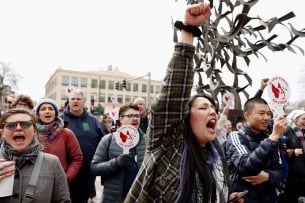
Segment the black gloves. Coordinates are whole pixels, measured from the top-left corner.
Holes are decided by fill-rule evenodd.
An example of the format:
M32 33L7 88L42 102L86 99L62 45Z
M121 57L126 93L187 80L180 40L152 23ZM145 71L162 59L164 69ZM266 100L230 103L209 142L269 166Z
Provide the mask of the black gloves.
M132 157L128 154L122 154L116 158L116 164L120 167L124 168L130 166L132 163Z

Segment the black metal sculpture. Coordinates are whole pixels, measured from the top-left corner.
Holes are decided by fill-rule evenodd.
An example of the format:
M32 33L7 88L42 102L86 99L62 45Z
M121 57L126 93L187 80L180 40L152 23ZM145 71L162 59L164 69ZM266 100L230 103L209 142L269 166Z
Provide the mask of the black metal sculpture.
M238 59L242 59L248 67L250 63L249 56L254 55L258 58L260 56L267 60L265 56L259 51L266 47L273 51L282 51L286 49L296 54L296 48L304 55L304 49L292 43L299 37L305 37L305 28L298 30L293 27L290 23L283 23L296 16L292 11L279 18L274 17L266 21L258 17L252 17L248 16L250 9L260 0L248 0L250 1L236 0L235 2L228 0L218 0L216 5L213 0L209 0L212 9L212 14L209 20L202 27L202 36L198 38L195 57L195 71L198 76L198 82L194 87L198 93L203 92L208 92L218 101L219 95L223 96L227 92L231 92L234 96L234 109L241 109L241 101L240 94L243 93L246 98L250 98L245 88L252 85L252 80L250 76L238 66ZM277 25L285 26L290 34L290 39L284 43L276 43L272 41L279 36L274 34L265 38L261 32L267 29L268 33ZM232 85L225 84L221 77L223 68L227 68L233 75L234 80ZM239 86L239 77L244 76L248 84L242 87ZM187 5L204 1L187 0ZM203 84L204 73L208 80L208 84ZM253 27L250 23L256 21L258 26ZM177 41L177 35L174 31L174 41ZM228 25L227 31L222 25ZM240 13L236 14L237 9L241 9Z

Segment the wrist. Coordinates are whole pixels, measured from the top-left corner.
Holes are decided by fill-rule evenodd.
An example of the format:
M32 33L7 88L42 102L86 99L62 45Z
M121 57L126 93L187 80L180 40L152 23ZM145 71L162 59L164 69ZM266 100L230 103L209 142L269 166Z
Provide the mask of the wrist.
M202 34L201 30L196 26L189 25L185 25L184 23L180 21L176 21L174 25L176 29L177 28L179 30L183 30L187 32L192 33L193 36L196 37L200 37Z

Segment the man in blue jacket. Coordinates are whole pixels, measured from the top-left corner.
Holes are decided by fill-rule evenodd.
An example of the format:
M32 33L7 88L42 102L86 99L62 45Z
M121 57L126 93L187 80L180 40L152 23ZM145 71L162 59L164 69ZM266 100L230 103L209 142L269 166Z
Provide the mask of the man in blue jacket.
M231 179L232 183L231 188L232 192L240 192L247 189L249 192L244 198L245 202L250 203L275 203L277 199L276 189L282 180L283 172L283 168L279 153L279 140L287 126L287 120L282 116L276 117L274 121L273 130L271 135L267 134L266 131L271 118L272 113L267 102L263 99L258 97L254 97L245 102L244 109L244 113L245 125L238 131L234 132L227 138L226 147L226 154L228 162L228 166L231 171Z
M75 178L70 185L70 191L71 199L73 203L87 203L91 192L94 187L96 176L91 172L90 165L96 149L100 141L104 134L104 130L95 116L91 114L86 110L84 106L86 101L85 94L82 90L78 89L74 89L69 95L69 102L61 116L71 130L73 131L77 138L83 154L83 161L82 166L79 172Z

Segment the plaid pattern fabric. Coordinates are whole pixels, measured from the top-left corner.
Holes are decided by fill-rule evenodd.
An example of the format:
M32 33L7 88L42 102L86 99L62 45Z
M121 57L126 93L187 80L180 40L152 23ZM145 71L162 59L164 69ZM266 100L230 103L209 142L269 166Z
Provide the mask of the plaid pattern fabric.
M176 196L180 182L180 167L184 145L183 144L183 118L187 115L188 111L187 104L190 98L193 84L193 62L194 46L179 43L181 44L176 44L174 53L169 63L160 94L156 100L152 103L151 112L150 124L147 131L148 139L146 148L146 152L143 163L131 188L125 200L125 203L132 202L137 202L141 203L148 202L172 202Z

